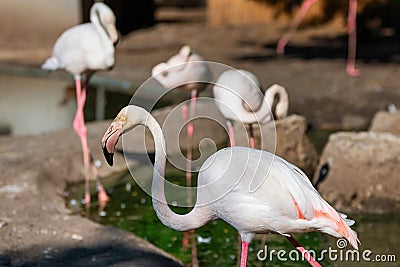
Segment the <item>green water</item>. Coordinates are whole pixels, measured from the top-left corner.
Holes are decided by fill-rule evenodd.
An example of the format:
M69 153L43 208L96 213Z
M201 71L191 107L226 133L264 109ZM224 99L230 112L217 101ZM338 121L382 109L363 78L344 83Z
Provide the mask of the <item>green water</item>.
M83 194L81 185L71 188L68 203L70 208L93 220L106 225L111 225L131 232L145 239L178 258L188 267L191 262L190 250L182 250L182 233L172 230L160 223L154 212L151 202L151 197L141 190L135 183L130 174L125 174L113 180L117 182L113 185L106 185L111 195L111 200L103 211L99 212L97 203L94 201L90 210L86 211L83 205L75 199L80 199ZM331 260L326 256L320 263L324 266L400 266L400 214L380 215L355 215L350 216L358 222L353 228L358 232L362 244L360 248L360 262L345 262L345 256L341 256L343 260ZM196 230L198 257L200 266L237 266L238 256L238 236L235 230L223 221L219 220L210 223ZM296 256L292 246L283 236L268 235L266 241L269 254L272 260L267 259L262 261L257 258L257 253L262 247L262 235L255 237L250 247L248 266L309 266L305 261L291 261L289 255ZM330 248L337 249L336 243L337 239L326 234L316 233L309 233L295 236L300 243L307 248L315 250L317 255L321 255L322 250ZM396 256L396 262L365 262L362 258L362 252L367 249L372 250L371 258L378 254L387 257ZM183 176L178 173L167 173L167 179L179 183L183 183ZM287 254L282 256L288 261L280 261L276 252L270 252L284 250ZM187 209L182 209L173 208L175 212L186 213ZM331 254L335 256L340 257L339 252Z

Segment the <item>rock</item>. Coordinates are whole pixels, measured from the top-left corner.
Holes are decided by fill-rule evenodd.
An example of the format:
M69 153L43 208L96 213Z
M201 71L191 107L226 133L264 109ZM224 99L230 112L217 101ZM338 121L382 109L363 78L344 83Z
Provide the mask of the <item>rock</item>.
M327 201L331 203L339 210L350 212L387 212L400 210L400 196L397 191L400 187L400 137L385 133L361 132L340 132L331 135L328 142L323 151L318 170L324 164L329 163L329 171L325 180L320 183L319 190L322 195ZM317 180L318 173L317 171L314 176Z
M254 125L255 143L255 147L274 153L302 169L307 175L311 176L318 162L318 156L315 148L306 134L308 126L305 117L297 115L292 115L284 119L275 121L262 126L262 135L260 135L260 128ZM249 146L247 133L241 124L234 122L235 132L236 145Z
M373 117L369 131L374 132L386 132L391 133L395 135L400 135L400 112L392 113L391 113L384 111L378 111Z

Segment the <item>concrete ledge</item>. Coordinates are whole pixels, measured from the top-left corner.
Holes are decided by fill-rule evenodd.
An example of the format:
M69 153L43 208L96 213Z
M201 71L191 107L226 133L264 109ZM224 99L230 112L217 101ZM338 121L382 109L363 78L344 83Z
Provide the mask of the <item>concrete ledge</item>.
M0 266L7 266L182 266L176 259L144 240L132 234L115 228L103 226L71 213L65 206L63 194L67 184L83 181L80 141L72 129L33 136L0 137L0 240ZM100 172L103 177L109 176L116 172L126 171L126 165L121 155L117 155L116 166L111 169L105 165L101 153L100 139L110 122L101 122L88 124L89 143L95 158L103 162Z

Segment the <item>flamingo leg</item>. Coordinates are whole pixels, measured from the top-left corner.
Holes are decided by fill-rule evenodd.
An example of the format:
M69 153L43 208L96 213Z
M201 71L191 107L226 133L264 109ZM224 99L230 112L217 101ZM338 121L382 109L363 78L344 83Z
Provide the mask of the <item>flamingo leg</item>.
M290 40L292 36L299 26L305 15L308 11L311 6L319 0L304 0L300 8L300 9L295 18L290 26L289 30L284 34L278 42L276 52L277 50L277 54L284 54L286 45Z
M234 134L234 129L231 121L227 120L226 124L227 124L229 136L230 143L231 147L235 147L236 145Z
M305 259L308 261L311 266L316 267L322 267L309 253L305 248L300 245L296 239L292 236L286 236L289 241L294 245L297 250L301 252Z
M348 26L349 41L348 42L348 57L346 69L348 75L353 76L357 76L361 73L360 72L359 70L355 68L356 48L356 40L357 36L356 29L357 4L357 0L349 0Z
M90 161L89 156L89 152L87 140L87 131L84 120L84 115L83 111L84 105L86 98L86 92L82 91L81 84L81 76L76 74L75 79L76 92L77 102L77 109L75 117L73 123L73 127L79 137L81 141L83 156L84 167L85 185L85 203L87 207L90 206L90 195L89 190L90 192L89 183L89 167Z
M78 135L81 141L83 156L84 167L85 183L85 201L86 207L90 206L91 199L90 194L90 185L89 181L90 173L90 164L92 167L93 172L98 181L97 181L99 193L99 201L100 203L108 201L109 199L104 189L99 181L99 177L97 169L94 163L93 157L91 153L88 145L87 136L87 130L85 125L84 116L84 107L86 99L86 82L84 87L82 89L81 76L75 76L75 81L77 101L77 109L73 124L74 129Z
M240 267L246 267L247 264L248 250L249 243L248 243L244 241L242 241L242 250L241 254Z
M250 135L249 140L250 144L250 148L255 148L255 143L254 132L252 124L249 124L249 129Z
M99 209L102 210L104 209L105 205L110 199L110 198L107 194L100 180L100 176L98 172L98 170L95 164L93 155L92 154L89 147L88 147L90 162L90 166L91 164L93 174L96 179L96 184L98 195L99 205ZM86 92L89 85L89 80L93 73L89 73L86 78L82 92L85 94L85 99L86 97ZM84 106L85 102L86 101L83 101L82 106Z
M187 192L187 203L191 204L192 202L191 181L192 177L191 167L192 155L192 148L194 129L194 124L192 119L195 115L196 104L197 94L197 90L191 90L191 98L189 108L189 113L186 106L182 106L182 113L183 119L189 121L187 128L187 153L186 158L187 156L186 175L186 185L188 189ZM191 239L192 261L192 266L198 266L197 253L197 249L195 241L195 231L191 229L191 231L183 233L182 245L184 249L189 247L189 239Z
M188 140L187 145L187 158L186 185L191 188L191 182L192 174L191 170L192 152L194 128L194 124L192 120L195 114L196 104L197 94L197 90L192 90L191 93L191 97L189 110L189 114L185 116L187 120L189 120L187 128L187 136ZM190 189L188 192L188 203L192 203L192 198L191 191Z

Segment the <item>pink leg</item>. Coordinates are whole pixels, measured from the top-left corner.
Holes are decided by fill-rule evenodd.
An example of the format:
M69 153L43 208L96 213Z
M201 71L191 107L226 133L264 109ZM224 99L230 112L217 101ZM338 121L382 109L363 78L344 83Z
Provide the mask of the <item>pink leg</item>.
M231 147L237 146L236 145L234 134L234 129L231 121L228 120L226 123L228 128L229 138Z
M246 267L247 264L248 250L249 243L248 243L244 241L242 241L242 249L241 256L240 267Z
M186 185L191 188L191 175L192 175L191 171L192 149L192 144L194 129L194 125L192 121L191 120L194 116L196 106L197 90L192 90L190 105L189 111L188 113L187 108L186 106L182 106L182 114L183 118L185 121L189 120L188 126L187 129L187 136L188 140L187 145L187 161L186 170L187 168L186 175ZM189 204L192 201L191 190L188 190L188 194L187 201Z
M81 140L85 172L85 202L87 207L89 207L91 201L90 196L89 171L89 167L91 164L94 175L97 179L97 183L99 202L102 203L108 202L109 198L99 180L99 175L89 148L87 140L87 131L84 120L84 113L83 111L86 99L86 83L85 88L81 89L81 78L76 76L75 81L76 85L77 103L77 110L75 118L73 124L74 128Z
M186 250L189 246L189 232L184 232L183 234L182 245L183 249L185 249ZM181 109L182 113L182 117L184 121L184 122L188 120L189 113L186 105L182 105ZM188 183L188 179L190 183L191 181L191 174L192 173L188 174L188 171L186 171L186 184ZM189 199L190 190L188 190L187 193L188 194L187 199L188 204L191 199L191 196ZM188 138L188 142L187 146L189 146L189 135ZM189 163L188 162L186 167L188 168ZM187 158L189 157L187 151Z
M356 29L357 4L357 0L349 0L348 26L349 41L348 42L348 59L346 69L348 75L353 76L357 76L361 73L360 72L359 70L355 68L356 52L356 40L357 36Z
M94 159L89 147L88 148L90 159L90 166L91 164L93 174L96 179L96 185L98 193L99 207L100 211L104 209L106 205L106 204L110 199L101 183L99 174L97 168L95 164ZM84 84L83 92L85 96L83 99L82 106L84 106L85 102L87 89L89 85L89 80L93 73L88 73L90 74L87 74L86 80Z
M250 144L250 148L255 148L255 144L254 133L252 124L249 124L249 129L250 135L249 140Z
M86 207L90 205L89 181L89 153L87 141L87 130L85 126L83 110L86 97L85 91L82 91L81 84L81 77L76 75L75 80L76 89L77 103L77 109L73 124L73 126L81 141L82 148L83 154L84 167L85 181L85 199Z
M192 152L192 148L194 129L194 124L192 120L195 114L197 94L197 90L191 90L191 98L190 102L189 113L186 106L182 106L182 116L185 121L189 120L187 131L187 163L186 167L187 171L186 172L186 186L188 187L187 196L187 204L192 203L191 184L192 174L191 170ZM182 242L183 248L189 248L189 238L192 242L191 248L192 252L192 266L198 266L197 253L197 249L195 241L195 233L193 229L192 231L184 233Z
M285 47L291 38L292 36L299 26L305 15L309 9L314 3L318 1L319 0L304 0L304 1L301 6L299 11L296 16L289 29L281 38L278 42L276 52L277 50L277 54L284 54L285 48Z
M290 236L286 238L295 246L297 250L301 252L304 257L309 263L311 266L316 267L322 267L308 252L305 248L300 245L294 237Z
M110 199L110 198L107 194L100 180L100 176L99 174L92 155L90 152L90 161L92 168L93 175L96 177L96 184L98 192L98 199L100 204L101 210L103 210L105 206L105 205Z

